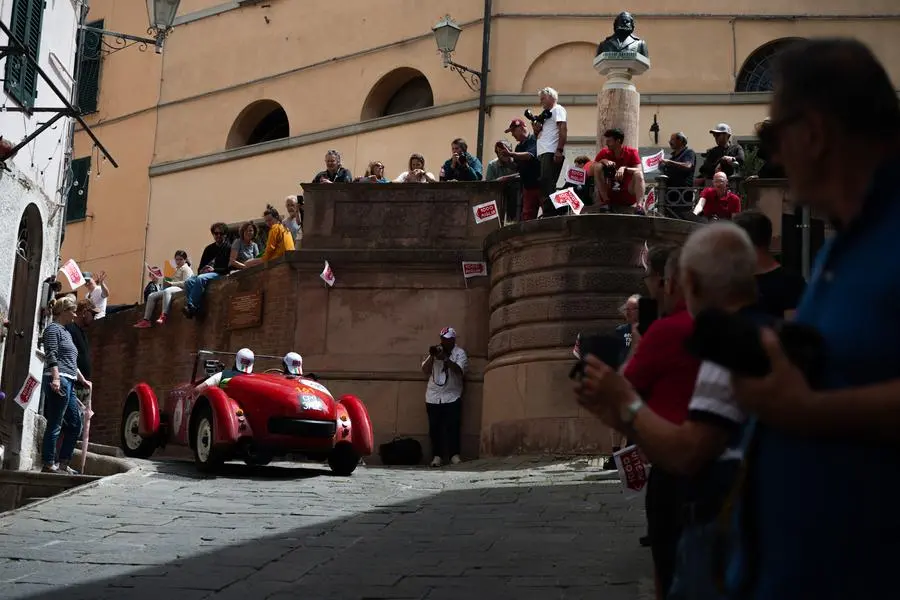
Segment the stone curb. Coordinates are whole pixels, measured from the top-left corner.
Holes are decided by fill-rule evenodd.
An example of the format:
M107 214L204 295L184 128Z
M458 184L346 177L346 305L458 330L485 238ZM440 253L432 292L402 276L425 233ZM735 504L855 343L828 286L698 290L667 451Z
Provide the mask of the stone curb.
M136 471L140 470L140 466L122 459L114 459L122 466L127 468L127 470L105 476L101 476L101 478L69 489L47 498L41 499L15 509L0 513L0 521L23 512L25 512L48 502L74 495L86 490L101 486L116 478L119 478L131 474ZM89 453L89 458L102 456ZM55 475L59 477L67 477L64 475ZM102 457L110 459L113 457Z

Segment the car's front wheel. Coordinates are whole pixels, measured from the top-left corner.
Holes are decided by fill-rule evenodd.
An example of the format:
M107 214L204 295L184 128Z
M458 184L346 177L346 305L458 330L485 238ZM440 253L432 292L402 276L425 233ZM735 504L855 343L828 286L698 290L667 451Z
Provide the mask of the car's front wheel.
M328 458L328 463L333 473L340 476L349 476L354 472L360 461L360 457L355 451L350 443L343 442L335 446Z
M139 434L140 416L140 409L137 397L133 394L128 397L123 410L121 426L120 443L122 450L127 457L143 459L150 457L158 446L155 438L144 438Z
M211 408L207 405L203 405L196 410L192 432L192 444L194 451L195 462L198 469L203 472L212 472L219 468L225 461L222 452L216 448L214 443L215 437L214 421Z

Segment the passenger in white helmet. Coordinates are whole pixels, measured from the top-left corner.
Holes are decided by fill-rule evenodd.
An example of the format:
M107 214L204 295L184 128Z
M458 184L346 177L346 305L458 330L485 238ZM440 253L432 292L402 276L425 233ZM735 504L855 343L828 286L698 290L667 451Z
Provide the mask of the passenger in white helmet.
M232 369L228 369L212 375L203 382L194 388L193 393L195 397L202 395L205 391L212 387L225 387L232 378L240 375L252 373L255 355L249 348L242 348L235 354L235 362Z
M283 359L283 370L286 375L299 376L303 376L303 360L300 354L293 352L288 352Z

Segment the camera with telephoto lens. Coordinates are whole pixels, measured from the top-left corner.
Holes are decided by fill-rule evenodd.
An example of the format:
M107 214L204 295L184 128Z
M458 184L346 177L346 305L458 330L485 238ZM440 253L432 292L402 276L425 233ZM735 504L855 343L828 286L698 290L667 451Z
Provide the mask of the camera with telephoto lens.
M430 347L429 348L429 354L433 357L443 354L443 347L440 345L435 345Z
M524 112L524 116L530 121L541 125L552 115L551 111L548 109L543 110L540 114L536 116L532 113L530 109L526 109Z

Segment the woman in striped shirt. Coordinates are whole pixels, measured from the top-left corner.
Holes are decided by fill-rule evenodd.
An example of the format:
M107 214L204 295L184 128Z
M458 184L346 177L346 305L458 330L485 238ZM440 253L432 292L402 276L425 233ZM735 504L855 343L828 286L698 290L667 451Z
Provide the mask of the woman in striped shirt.
M75 319L76 303L72 296L65 296L51 303L53 320L43 331L43 345L45 357L45 368L43 376L44 410L46 425L42 448L44 472L76 474L69 464L82 429L81 403L76 398L74 386L76 380L90 391L92 383L84 378L77 366L78 351L70 334L64 327ZM63 437L57 462L57 443L61 433Z

